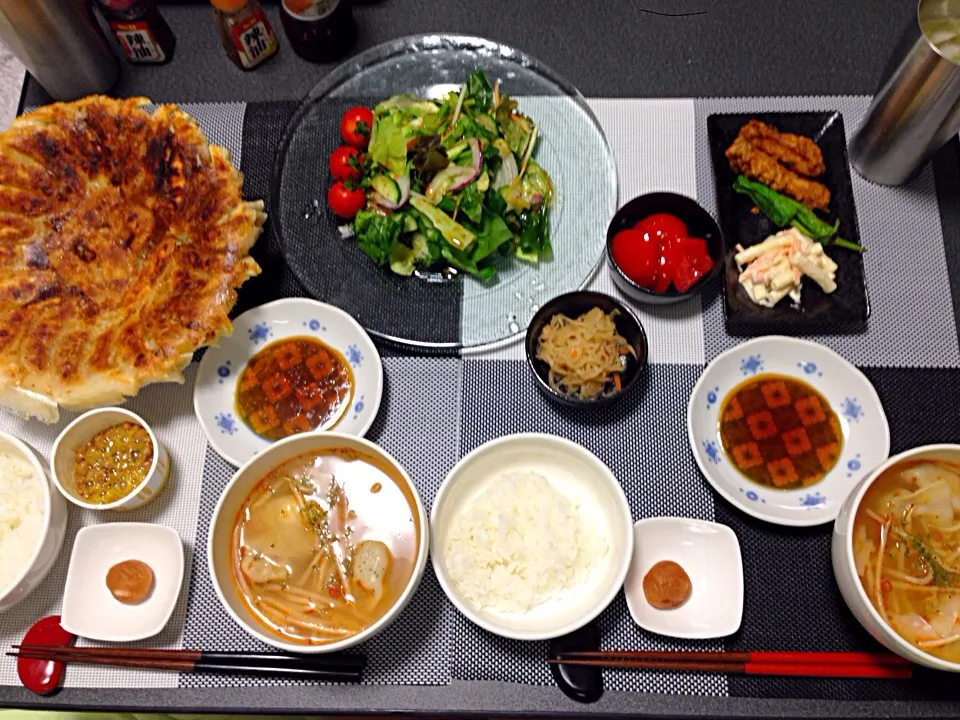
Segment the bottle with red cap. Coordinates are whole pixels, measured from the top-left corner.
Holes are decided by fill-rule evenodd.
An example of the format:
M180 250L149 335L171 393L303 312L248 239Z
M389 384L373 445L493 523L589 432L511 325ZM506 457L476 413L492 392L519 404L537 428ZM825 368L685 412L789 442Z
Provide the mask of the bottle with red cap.
M156 7L156 0L98 0L99 5L122 50L130 62L148 64L164 64L172 59L175 47L175 38L170 28Z
M275 54L278 48L277 38L258 0L209 0L214 8L216 22L221 42L232 61L242 69L247 70L253 69Z
M281 21L291 45L297 54L312 62L330 62L339 60L345 57L355 45L358 34L358 27L353 15L350 0L281 0Z

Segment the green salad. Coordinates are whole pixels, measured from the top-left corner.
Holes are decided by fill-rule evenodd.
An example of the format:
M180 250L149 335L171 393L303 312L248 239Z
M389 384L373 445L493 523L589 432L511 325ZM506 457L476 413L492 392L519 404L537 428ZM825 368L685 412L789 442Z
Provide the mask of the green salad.
M397 275L411 275L416 270L456 269L488 282L496 273L496 257L509 255L532 264L551 255L548 212L554 193L550 177L532 158L539 128L533 120L517 111L517 102L493 87L482 70L475 70L461 88L436 101L403 93L389 98L374 107L366 152L357 157L352 192L363 190L365 200L352 219L352 231L358 247L378 265L388 265Z

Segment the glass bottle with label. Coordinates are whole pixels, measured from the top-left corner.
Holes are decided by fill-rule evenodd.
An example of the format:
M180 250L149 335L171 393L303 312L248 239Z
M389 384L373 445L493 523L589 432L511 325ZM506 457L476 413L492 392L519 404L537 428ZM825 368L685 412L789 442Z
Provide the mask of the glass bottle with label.
M158 11L155 0L98 0L99 5L122 50L131 63L164 64L172 59L175 47L175 38L169 26Z
M350 52L356 43L358 30L349 0L282 0L281 19L285 31L295 52L302 57L312 62L330 62L340 60Z
M253 69L275 54L278 48L277 38L258 0L210 0L214 8L215 18L221 43L234 63L244 70Z

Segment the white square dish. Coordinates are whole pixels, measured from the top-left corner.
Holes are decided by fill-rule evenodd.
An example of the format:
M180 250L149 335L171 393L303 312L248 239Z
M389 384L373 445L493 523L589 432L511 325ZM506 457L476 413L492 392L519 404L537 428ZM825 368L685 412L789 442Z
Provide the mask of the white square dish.
M738 538L728 526L694 519L668 517L640 520L634 524L634 553L624 587L628 607L633 620L642 628L666 636L689 639L702 639L724 637L735 633L740 627L743 613L744 589L742 558ZM656 563L667 560L678 563L690 577L691 591L689 598L677 608L665 610L653 607L646 599L642 585L644 577Z
M64 629L81 637L108 642L129 642L148 638L160 632L170 619L180 593L184 570L183 545L177 532L169 527L147 523L107 523L82 528L76 535L65 584L61 624ZM154 585L151 594L139 604L125 604L114 598L106 584L107 572L112 566L126 560L140 560L150 567L154 575Z

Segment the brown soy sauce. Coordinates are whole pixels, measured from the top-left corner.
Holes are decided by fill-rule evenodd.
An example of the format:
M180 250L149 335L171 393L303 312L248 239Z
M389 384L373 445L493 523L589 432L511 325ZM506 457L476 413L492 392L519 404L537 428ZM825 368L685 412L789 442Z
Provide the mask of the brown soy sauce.
M839 420L829 403L815 388L796 378L769 373L758 375L739 384L725 397L719 416L719 433L723 448L735 468L748 479L760 485L779 490L791 490L809 486L822 480L835 465L841 454L844 438Z

